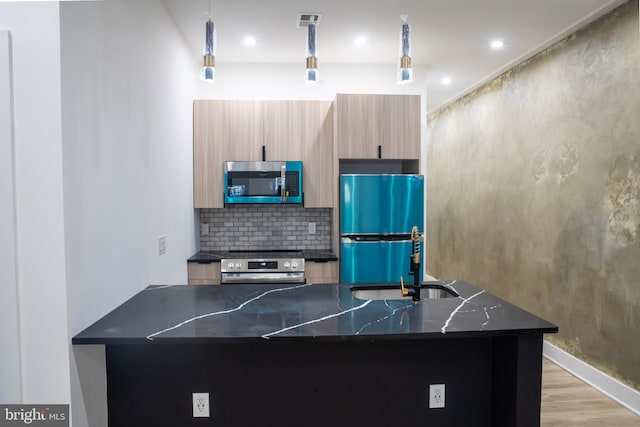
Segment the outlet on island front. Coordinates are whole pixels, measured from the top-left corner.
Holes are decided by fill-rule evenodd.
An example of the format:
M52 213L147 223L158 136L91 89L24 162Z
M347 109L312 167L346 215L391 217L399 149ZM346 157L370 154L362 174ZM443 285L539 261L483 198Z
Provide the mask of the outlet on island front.
M209 397L209 393L192 393L193 405L193 417L210 417Z
M429 408L445 408L445 384L431 384L429 388Z

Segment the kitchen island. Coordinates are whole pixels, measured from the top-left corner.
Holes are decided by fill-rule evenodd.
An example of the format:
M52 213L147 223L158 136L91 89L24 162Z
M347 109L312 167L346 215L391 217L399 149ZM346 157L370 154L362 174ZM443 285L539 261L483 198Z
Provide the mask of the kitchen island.
M109 426L157 425L163 426L207 424L217 426L261 425L301 426L390 425L539 426L543 333L556 333L558 327L462 280L441 282L458 297L423 300L416 304L409 299L369 300L354 298L349 285L288 285L150 286L74 337L73 345L100 344L105 345ZM211 415L208 419L192 417L192 393L208 393ZM430 384L445 384L444 408L429 408Z

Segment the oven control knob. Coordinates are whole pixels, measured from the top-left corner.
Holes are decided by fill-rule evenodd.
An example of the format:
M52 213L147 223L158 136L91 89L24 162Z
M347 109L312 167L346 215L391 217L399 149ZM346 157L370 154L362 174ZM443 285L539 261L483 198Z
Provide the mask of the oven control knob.
M293 261L291 265L293 269L297 269L298 267L298 266L297 262Z
M235 268L238 269L240 269L241 265L241 264L240 262L236 262L235 264Z
M290 263L289 261L285 261L283 265L285 267L283 268L288 268L290 267Z

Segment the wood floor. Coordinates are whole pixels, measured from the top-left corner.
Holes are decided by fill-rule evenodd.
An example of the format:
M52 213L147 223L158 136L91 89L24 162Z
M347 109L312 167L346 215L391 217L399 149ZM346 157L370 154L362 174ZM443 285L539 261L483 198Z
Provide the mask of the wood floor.
M570 427L574 426L587 427L640 427L640 417L603 394L570 374L545 358L543 363L542 394L541 427Z

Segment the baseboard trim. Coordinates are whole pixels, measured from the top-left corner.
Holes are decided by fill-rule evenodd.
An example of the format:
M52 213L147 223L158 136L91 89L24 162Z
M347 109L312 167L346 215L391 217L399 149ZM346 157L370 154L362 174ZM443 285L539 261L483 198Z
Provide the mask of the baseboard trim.
M640 415L640 392L628 386L595 368L547 341L543 342L543 355L550 360L575 376L614 400L638 415Z

